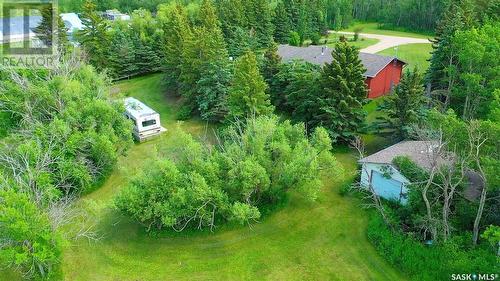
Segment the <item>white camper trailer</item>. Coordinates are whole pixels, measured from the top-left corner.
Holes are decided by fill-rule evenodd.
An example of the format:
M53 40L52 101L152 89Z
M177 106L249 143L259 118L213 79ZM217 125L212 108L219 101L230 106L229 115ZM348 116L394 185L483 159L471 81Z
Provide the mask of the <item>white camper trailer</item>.
M161 126L160 121L160 115L152 109L145 105L145 104L134 98L129 97L125 99L125 104L126 110L125 114L127 118L131 120L134 124L133 134L137 141L143 141L160 134L167 130Z

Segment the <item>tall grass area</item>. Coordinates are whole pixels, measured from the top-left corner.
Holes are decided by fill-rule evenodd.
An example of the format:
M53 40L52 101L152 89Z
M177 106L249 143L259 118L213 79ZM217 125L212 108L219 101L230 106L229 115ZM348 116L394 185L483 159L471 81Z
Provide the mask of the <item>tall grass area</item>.
M412 69L416 66L421 71L426 71L430 65L429 59L431 58L432 46L429 42L429 44L409 44L398 46L397 49L393 48L386 49L378 53L378 54L390 56L395 56L409 64L405 67Z
M0 139L1 139L7 136L8 131L12 124L10 119L8 113L4 112L0 112Z

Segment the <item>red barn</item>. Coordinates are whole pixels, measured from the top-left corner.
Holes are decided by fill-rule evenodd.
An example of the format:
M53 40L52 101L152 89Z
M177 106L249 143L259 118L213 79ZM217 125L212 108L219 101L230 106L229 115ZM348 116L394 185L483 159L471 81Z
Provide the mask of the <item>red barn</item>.
M387 94L391 91L392 87L398 84L401 78L403 68L406 64L406 63L394 57L383 56L374 54L364 53L360 53L360 59L366 70L364 74L366 78L365 82L368 88L368 98L376 98ZM333 62L332 49L322 46L296 47L285 45L280 45L278 49L278 53L281 57L283 61L299 60L303 60L310 63L322 66L322 65Z

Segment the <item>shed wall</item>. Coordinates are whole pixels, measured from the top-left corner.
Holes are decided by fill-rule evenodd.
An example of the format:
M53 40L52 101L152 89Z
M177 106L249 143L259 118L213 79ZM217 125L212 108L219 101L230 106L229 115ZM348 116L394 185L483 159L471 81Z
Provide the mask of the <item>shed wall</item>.
M368 98L376 98L388 94L391 90L393 86L399 84L402 74L404 64L398 61L396 61L389 64L373 78L368 78L364 81L369 89Z
M398 199L394 197L401 193L401 188L394 185L394 181L402 184L402 193L407 195L408 189L406 186L409 182L400 172L391 165L384 164L370 163L364 163L362 167L361 181L361 185L367 189L369 182L369 175L373 175L372 182L373 186L375 190L378 195L387 199ZM384 168L386 166L390 167L391 179L384 179L379 176L385 173ZM402 199L401 202L406 204L406 199Z

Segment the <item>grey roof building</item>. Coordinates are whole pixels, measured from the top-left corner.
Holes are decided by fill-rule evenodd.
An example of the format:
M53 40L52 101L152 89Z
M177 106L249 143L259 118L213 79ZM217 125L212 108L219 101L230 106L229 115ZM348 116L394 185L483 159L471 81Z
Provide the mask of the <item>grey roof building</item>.
M318 46L298 47L287 45L280 45L278 48L278 53L281 57L283 61L290 61L296 59L300 59L310 63L322 66L327 63L331 63L333 61L332 52L334 50L326 46ZM405 63L394 57L365 53L360 53L359 57L366 69L364 76L367 77L374 77L388 65L395 60L401 61L404 65Z
M432 165L432 160L434 155L433 150L435 148L436 142L426 141L403 141L382 150L376 153L359 160L359 164L360 163L392 164L393 159L399 156L407 156L414 162L421 167L427 169L431 169Z
M432 169L434 157L438 157L436 160L437 167L451 163L453 157L444 156L444 158L436 154L437 142L433 141L402 141L358 161L363 167L363 171L377 170L377 167L386 166L392 166L394 171L397 171L392 162L394 158L401 156L405 156L409 158L420 167L428 171ZM466 187L463 191L463 196L470 201L474 201L479 197L484 186L484 182L477 172L468 169L465 174L467 183ZM392 175L390 180L383 179L379 179L372 182L377 192L381 192L381 194L387 194L388 182L394 182L397 178L402 176L399 172ZM367 182L366 174L362 174L362 181ZM404 181L398 180L405 183Z

